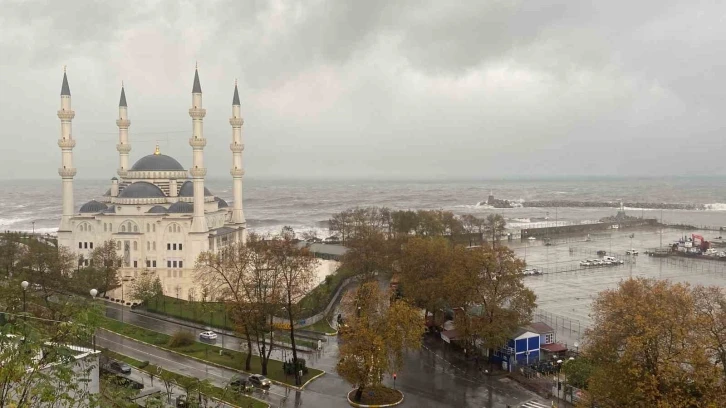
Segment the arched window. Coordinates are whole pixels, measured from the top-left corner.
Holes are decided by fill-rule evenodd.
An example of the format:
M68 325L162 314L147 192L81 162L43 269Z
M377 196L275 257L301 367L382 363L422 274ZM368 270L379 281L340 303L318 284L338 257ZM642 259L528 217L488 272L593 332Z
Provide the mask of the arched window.
M147 251L149 251L151 247L150 242L147 241Z
M93 231L93 230L92 226L88 225L88 229L89 231Z
M137 251L138 249L138 244L135 240L133 243L133 247L134 251Z
M107 225L108 224L104 223L103 222L104 232L107 232Z
M139 226L134 225L134 232L139 232L138 227Z
M152 245L154 252L156 249L156 242L153 242L153 247Z
M127 226L123 225L121 227L121 232L126 232L126 227Z
M155 232L155 224L152 224L152 232Z
M118 250L122 249L121 242L122 241L117 241L116 249Z
M150 232L150 224L147 223L146 226L146 231L147 233Z
M109 232L112 232L112 223L110 223L109 222L108 227Z

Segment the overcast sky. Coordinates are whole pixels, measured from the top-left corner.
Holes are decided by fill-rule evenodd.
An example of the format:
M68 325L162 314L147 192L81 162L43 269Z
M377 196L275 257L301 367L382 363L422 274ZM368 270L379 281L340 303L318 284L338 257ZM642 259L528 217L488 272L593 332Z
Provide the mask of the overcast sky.
M155 143L187 167L191 166L191 120L188 115L194 67L198 60L205 107L206 163L211 177L229 177L231 129L229 122L234 79L239 79L247 176L259 178L470 178L605 175L726 175L723 144L726 119L726 5L720 1L483 1L391 0L255 1L97 1L4 1L0 15L0 133L0 178L53 178L60 163L58 110L63 65L67 65L75 118L73 122L74 156L79 178L111 178L118 166L116 117L121 81L125 82L130 118L131 163L153 151Z

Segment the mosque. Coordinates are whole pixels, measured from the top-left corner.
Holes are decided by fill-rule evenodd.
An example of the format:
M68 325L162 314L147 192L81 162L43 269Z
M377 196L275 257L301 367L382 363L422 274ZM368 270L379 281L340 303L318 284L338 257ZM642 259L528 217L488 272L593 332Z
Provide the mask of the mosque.
M72 132L72 121L76 112L72 109L70 86L64 69L61 93L61 106L57 114L61 122L61 136L58 142L62 155L62 167L57 170L62 180L62 216L58 234L58 244L67 247L77 255L81 265L88 265L91 252L106 241L113 240L123 260L120 274L124 285L110 294L118 298L124 297L123 288L127 291L124 299L128 301L128 284L143 273L152 273L160 278L166 295L186 299L193 293L195 261L200 253L215 250L236 242L244 242L246 238L246 224L242 203L243 174L242 153L244 149L241 131L244 122L240 114L240 101L236 82L232 99L231 134L233 200L232 207L204 187L206 171L203 154L207 141L204 137L203 122L206 112L202 104L202 91L197 68L195 70L192 91L192 104L188 112L192 120L192 132L189 144L193 152L193 162L189 171L172 157L162 154L157 144L155 153L142 157L129 167L129 154L132 150L129 135L130 122L125 92L122 84L119 106L119 116L115 123L119 129L119 139L116 148L119 154L118 177L111 178L109 190L97 199L84 203L77 211L74 201L73 180L77 171L73 164L73 149L77 143Z

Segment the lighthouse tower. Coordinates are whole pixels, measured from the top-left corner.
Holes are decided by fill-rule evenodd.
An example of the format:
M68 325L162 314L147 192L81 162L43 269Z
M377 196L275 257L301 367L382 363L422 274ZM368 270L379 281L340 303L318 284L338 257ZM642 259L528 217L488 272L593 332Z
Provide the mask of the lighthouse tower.
M244 145L242 141L241 129L244 122L240 113L240 102L237 84L235 80L235 85L232 106L232 117L230 117L229 122L232 127L232 141L230 148L233 154L232 168L230 172L233 178L233 205L231 221L236 224L244 224L245 220L243 210L242 188L243 184L242 179L244 172L242 162L242 153L244 149Z
M129 167L129 153L131 149L128 138L128 129L131 123L128 117L128 111L124 87L122 82L121 94L119 104L119 118L115 121L119 129L119 142L116 147L116 148L119 153L119 168L117 171L118 175L122 178L126 177Z
M207 143L203 133L203 119L206 115L206 111L202 106L202 92L198 73L198 69L195 68L195 73L192 92L192 106L189 110L189 114L193 122L193 133L189 143L193 150L193 165L190 171L193 181L193 215L191 227L191 233L205 234L209 231L205 214L205 199L204 178L206 174L206 168L204 167L203 150Z
M59 244L69 246L72 232L71 219L74 213L73 179L76 174L76 169L73 165L73 158L72 151L76 144L72 136L72 121L75 115L71 103L71 95L66 73L65 66L61 91L61 106L57 113L57 115L61 122L61 136L58 142L62 155L62 166L57 170L62 180L62 215L58 233Z

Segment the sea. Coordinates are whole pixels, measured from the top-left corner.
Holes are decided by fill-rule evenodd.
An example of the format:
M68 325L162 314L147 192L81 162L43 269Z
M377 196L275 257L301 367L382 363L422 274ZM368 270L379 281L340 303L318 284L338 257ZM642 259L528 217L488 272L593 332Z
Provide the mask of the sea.
M529 200L611 201L703 204L706 210L668 210L625 208L628 215L662 219L667 223L682 223L699 226L726 226L726 177L624 178L603 178L576 178L424 181L382 180L279 180L246 178L244 182L244 210L249 228L263 234L275 234L284 226L291 226L297 233L312 232L322 238L329 235L327 224L332 214L354 207L384 206L393 209L440 209L483 217L492 213L502 214L507 220L510 229L557 224L590 223L618 212L613 208L528 208L496 209L483 204L491 192L496 198L524 203ZM58 227L61 213L61 181L57 179L39 180L0 180L0 229L54 234ZM76 179L74 183L76 208L93 199L99 199L111 185L109 180ZM216 195L232 203L231 179L209 178L204 184Z

